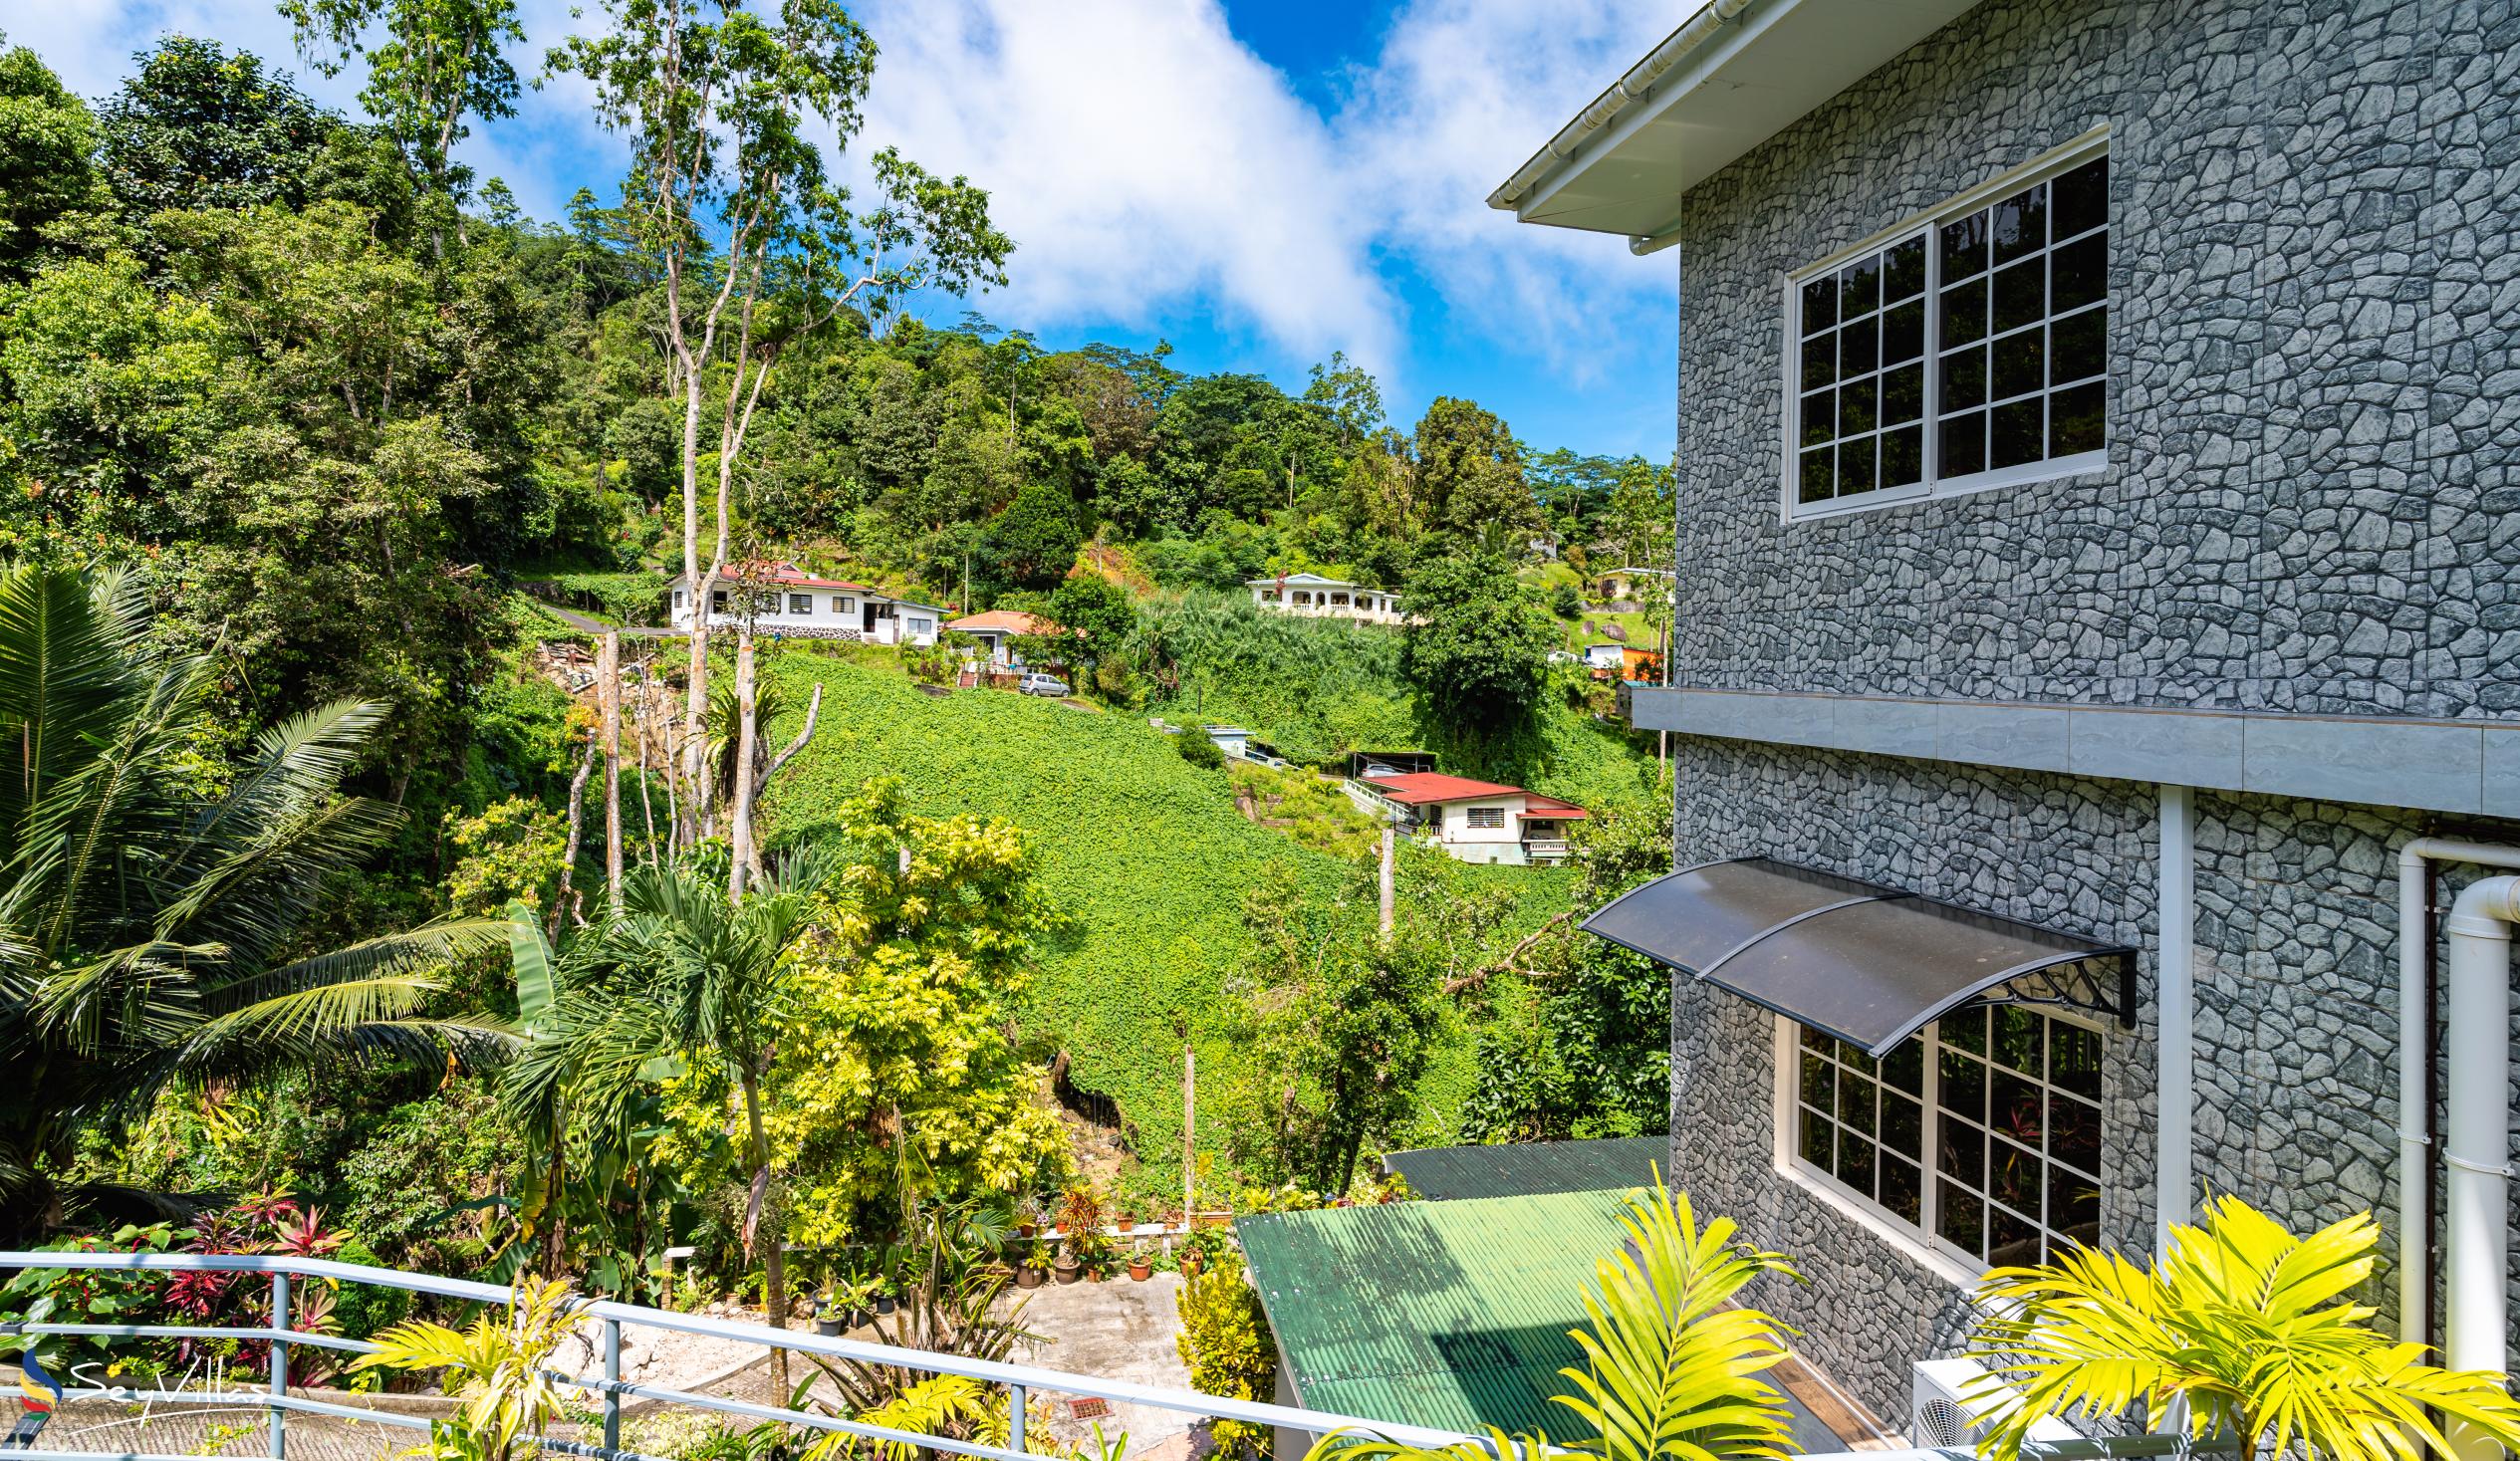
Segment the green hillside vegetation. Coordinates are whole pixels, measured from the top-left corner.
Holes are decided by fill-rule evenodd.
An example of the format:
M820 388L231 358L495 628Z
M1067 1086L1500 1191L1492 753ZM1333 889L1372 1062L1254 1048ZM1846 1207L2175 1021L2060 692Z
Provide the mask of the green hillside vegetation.
M1179 1138L1180 1031L1198 1048L1202 1087L1223 1090L1238 1068L1238 1053L1217 1031L1228 979L1250 954L1253 940L1241 921L1245 896L1273 861L1293 870L1306 897L1370 896L1372 832L1339 795L1305 773L1282 775L1249 765L1208 772L1185 763L1167 737L1134 716L1089 713L1042 699L977 690L931 697L894 671L820 651L821 645L767 653L763 672L790 708L767 733L775 745L794 734L815 681L826 687L818 735L773 789L765 814L773 844L825 837L839 804L876 775L902 775L910 808L923 816L995 815L1018 825L1039 860L1041 879L1068 923L1046 958L1023 1015L1024 1041L1043 1056L1065 1049L1074 1085L1118 1101L1135 1147L1153 1163L1141 1179L1150 1193L1170 1190ZM1411 855L1415 881L1511 895L1500 937L1517 937L1567 906L1571 874L1550 868L1470 868L1422 852ZM1476 1083L1476 1022L1448 1011L1419 1115L1424 1140L1450 1140ZM1234 806L1237 784L1284 791L1296 827L1269 829L1244 818ZM1201 1147L1221 1149L1209 1117L1202 1120ZM1355 857L1334 856L1324 845L1354 849Z

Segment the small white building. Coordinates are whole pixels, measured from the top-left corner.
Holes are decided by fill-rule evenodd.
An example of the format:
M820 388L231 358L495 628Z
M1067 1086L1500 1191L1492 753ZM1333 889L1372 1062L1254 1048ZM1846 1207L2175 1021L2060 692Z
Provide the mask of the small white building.
M1314 616L1336 616L1368 622L1397 625L1406 622L1398 594L1307 572L1246 581L1254 604L1279 611Z
M885 595L860 583L830 580L808 575L791 562L777 561L738 565L717 576L711 595L708 623L712 629L750 625L755 633L788 637L845 639L883 644L933 644L945 613L940 608ZM670 584L670 623L687 631L693 621L692 585L679 574Z
M1569 824L1589 817L1583 808L1524 789L1428 772L1365 778L1366 789L1403 821L1457 858L1467 861L1512 864L1557 862L1568 856Z
M1049 619L1025 611L998 609L949 620L944 626L947 630L969 636L979 642L979 667L994 673L1019 672L1029 666L1012 645L1017 638L1041 638L1060 632L1059 626Z
M1617 670L1623 668L1627 655L1626 646L1613 641L1600 641L1586 645L1583 654L1583 661L1588 667L1598 670Z

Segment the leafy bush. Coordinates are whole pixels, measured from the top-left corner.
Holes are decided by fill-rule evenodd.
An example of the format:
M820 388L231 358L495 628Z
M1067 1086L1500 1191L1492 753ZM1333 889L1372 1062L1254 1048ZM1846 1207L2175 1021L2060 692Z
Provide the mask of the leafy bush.
M1228 1250L1214 1254L1212 1266L1183 1282L1177 1302L1182 1328L1175 1341L1195 1392L1225 1398L1265 1402L1274 1399L1275 1355L1262 1303L1247 1281L1241 1255ZM1270 1437L1266 1428L1248 1423L1216 1420L1212 1432L1218 1447L1231 1455L1250 1457L1267 1455Z
M551 576L546 580L559 603L626 623L643 623L661 619L667 581L648 573L570 573Z
M1183 730L1175 739L1176 748L1182 760L1195 767L1207 770L1221 769L1225 763L1224 753L1201 728L1191 727Z

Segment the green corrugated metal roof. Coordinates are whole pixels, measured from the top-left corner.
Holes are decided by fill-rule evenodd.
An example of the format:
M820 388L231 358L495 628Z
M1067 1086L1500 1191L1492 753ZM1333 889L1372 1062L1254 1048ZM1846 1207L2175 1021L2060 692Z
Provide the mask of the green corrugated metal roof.
M1455 1146L1389 1153L1385 1164L1405 1178L1413 1195L1435 1201L1651 1187L1656 1167L1669 1162L1669 1138L1644 1137Z
M1566 1386L1557 1371L1581 1360L1568 1332L1584 1323L1583 1297L1595 1279L1596 1263L1622 1246L1621 1190L1407 1203L1243 1217L1234 1224L1302 1405L1365 1418L1466 1430L1487 1426L1565 1434L1581 1426L1572 1412L1548 1398Z

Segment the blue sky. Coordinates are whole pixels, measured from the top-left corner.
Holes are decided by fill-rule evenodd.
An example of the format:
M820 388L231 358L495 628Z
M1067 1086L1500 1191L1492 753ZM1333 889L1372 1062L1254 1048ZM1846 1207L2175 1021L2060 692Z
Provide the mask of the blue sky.
M999 222L1017 239L1011 287L974 303L997 326L1030 330L1055 349L1099 339L1141 348L1169 339L1182 368L1252 370L1300 388L1307 365L1341 349L1377 371L1393 419L1405 428L1435 394L1466 395L1499 412L1532 447L1667 455L1671 448L1676 286L1673 255L1635 259L1617 238L1527 227L1485 207L1485 194L1689 8L1674 0L856 0L882 51L864 137L989 187ZM171 29L221 39L292 67L318 96L353 111L356 82L308 76L277 13L261 0L56 0L12 11L0 27L40 52L85 96L110 92L135 52ZM531 213L551 218L581 182L606 190L620 173L620 149L588 122L583 92L564 77L527 96L517 117L479 127L461 151L481 175L505 178ZM538 72L541 50L572 28L569 0L518 0L530 41L518 69ZM930 313L949 324L963 308L948 300Z

